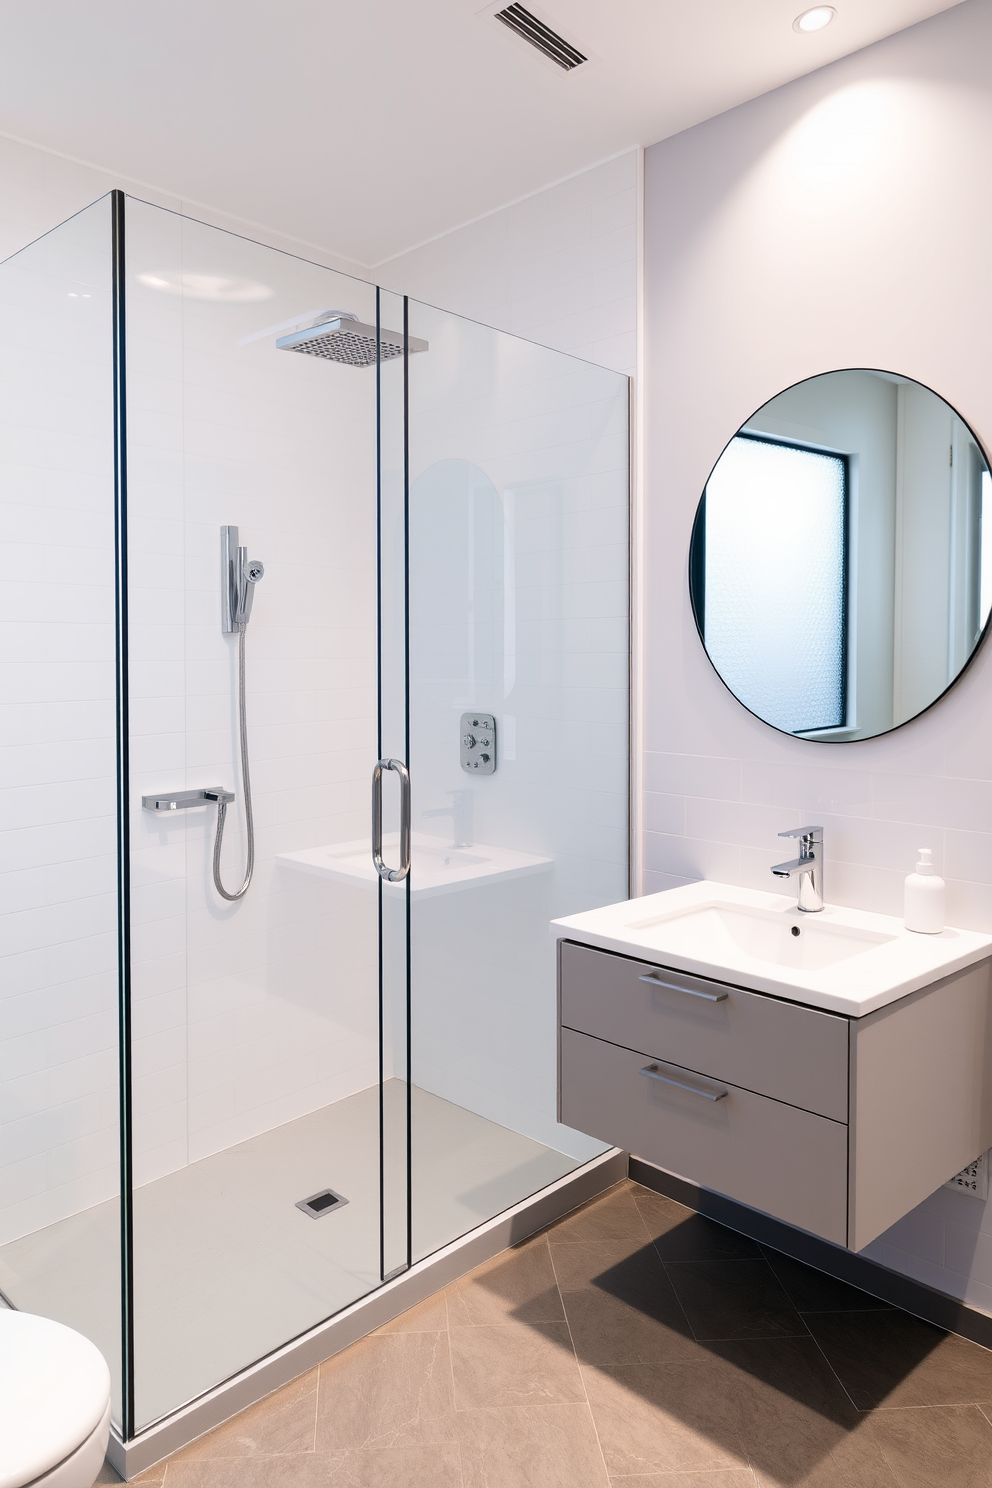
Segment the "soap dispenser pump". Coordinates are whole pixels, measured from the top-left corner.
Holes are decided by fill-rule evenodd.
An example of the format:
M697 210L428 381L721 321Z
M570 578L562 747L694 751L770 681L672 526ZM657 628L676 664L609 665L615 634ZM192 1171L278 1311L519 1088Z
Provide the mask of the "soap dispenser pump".
M934 934L940 933L944 927L944 901L945 889L944 880L935 874L931 850L927 848L920 848L915 871L905 879L904 906L904 921L906 928L917 933Z

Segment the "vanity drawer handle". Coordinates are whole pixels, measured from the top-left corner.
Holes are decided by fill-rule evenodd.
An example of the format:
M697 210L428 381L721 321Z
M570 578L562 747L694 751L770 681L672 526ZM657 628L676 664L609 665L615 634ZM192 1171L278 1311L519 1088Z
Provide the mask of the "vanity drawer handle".
M715 1102L727 1096L729 1091L716 1085L708 1085L689 1083L688 1077L677 1078L672 1074L663 1073L662 1068L655 1064L650 1064L640 1069L639 1073L662 1083L668 1084Z
M644 974L639 976L639 980L649 985L678 992L715 1003L727 1000L728 992L712 993L693 989L668 982L652 974Z

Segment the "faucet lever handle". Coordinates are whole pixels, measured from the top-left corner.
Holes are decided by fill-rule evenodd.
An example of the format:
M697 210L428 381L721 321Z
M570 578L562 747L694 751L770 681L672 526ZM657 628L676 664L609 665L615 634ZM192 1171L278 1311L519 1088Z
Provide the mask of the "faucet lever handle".
M808 837L817 842L822 842L823 838L823 830L822 826L806 826L784 831L778 833L779 837L788 838L803 838Z

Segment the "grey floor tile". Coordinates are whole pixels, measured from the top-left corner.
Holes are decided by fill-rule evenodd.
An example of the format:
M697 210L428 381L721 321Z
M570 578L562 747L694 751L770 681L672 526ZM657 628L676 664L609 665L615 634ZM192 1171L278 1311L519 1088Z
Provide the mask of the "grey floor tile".
M445 1332L448 1324L445 1292L441 1291L409 1309L375 1331L380 1334L407 1332Z
M585 1396L566 1322L521 1323L509 1319L497 1325L482 1325L452 1329L450 1334L454 1400L458 1410L487 1409L518 1405L584 1403Z
M590 1411L585 1403L459 1411L457 1416L464 1488L576 1488L607 1488L606 1469Z
M462 1488L459 1448L454 1444L436 1444L394 1448L362 1449L305 1455L254 1458L248 1461L202 1460L170 1465L166 1481L174 1488Z
M745 1258L760 1258L762 1252L756 1242L687 1208L664 1196L638 1186L634 1191L635 1203L653 1239L662 1261L684 1261Z
M892 1470L900 1488L971 1488L987 1488L992 1481L992 1426L976 1406L947 1406L906 1409L878 1409L871 1415L871 1429L885 1459Z
M870 1431L870 1419L855 1409L812 1338L807 1337L733 1341L709 1346L735 1369L733 1389L740 1413L741 1433L752 1471L762 1488L898 1488L898 1483Z
M499 1323L508 1317L523 1322L564 1321L564 1313L547 1240L542 1237L539 1241L526 1244L503 1253L447 1288L448 1326L456 1327Z
M647 1365L583 1369L583 1380L609 1472L613 1475L747 1469L748 1457L742 1441L739 1396L733 1385L734 1368L722 1359L699 1348L698 1362L662 1367Z
M768 1247L763 1247L763 1254L799 1312L879 1310L890 1310L890 1304Z
M552 1245L552 1256L574 1348L582 1364L662 1363L688 1357L694 1348L691 1332L670 1280L651 1245L618 1258L613 1245Z
M667 1473L663 1475L652 1474L632 1476L624 1475L613 1475L610 1479L611 1488L755 1488L756 1480L749 1468L714 1471Z
M806 1323L857 1406L866 1410L878 1405L909 1406L975 1404L992 1401L992 1352L895 1309L884 1311L814 1313L804 1314Z
M370 1336L320 1366L315 1439L316 1449L325 1453L345 1449L398 1447L452 1441L455 1434L451 1419L454 1406L448 1335L444 1333L397 1332Z
M764 1258L752 1259L666 1263L666 1269L696 1339L749 1338L801 1335L807 1331L799 1314Z
M568 1215L549 1228L546 1234L552 1245L562 1245L572 1243L606 1243L630 1250L636 1249L647 1243L651 1237L634 1199L634 1185L625 1180L601 1196Z

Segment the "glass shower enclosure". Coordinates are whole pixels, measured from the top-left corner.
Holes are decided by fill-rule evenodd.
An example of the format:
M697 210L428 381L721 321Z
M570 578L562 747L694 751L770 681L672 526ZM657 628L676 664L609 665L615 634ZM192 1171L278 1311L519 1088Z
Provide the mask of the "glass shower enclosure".
M0 496L4 901L0 992L0 1290L8 1305L52 1316L92 1337L113 1366L115 1435L126 1442L604 1151L556 1121L554 952L547 921L628 894L628 386L618 375L115 192L0 265Z

